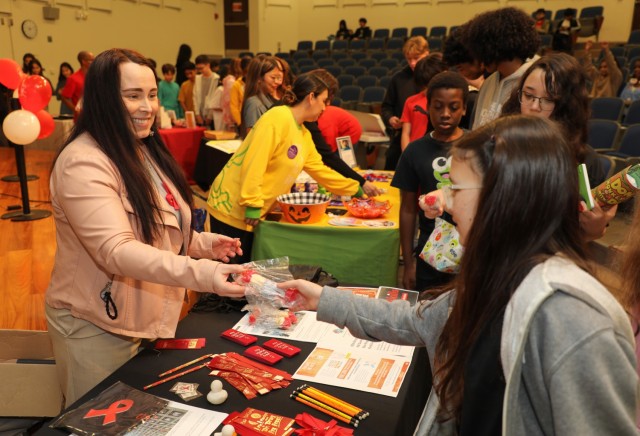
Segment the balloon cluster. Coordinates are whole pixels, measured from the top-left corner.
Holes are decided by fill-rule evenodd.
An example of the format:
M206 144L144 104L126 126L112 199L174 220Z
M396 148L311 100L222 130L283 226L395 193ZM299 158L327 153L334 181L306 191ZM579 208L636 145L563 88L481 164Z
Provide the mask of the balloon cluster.
M20 65L11 59L0 59L0 83L17 93L22 109L13 111L7 115L3 123L3 131L5 135L12 143L23 145L29 144L36 140L48 137L54 130L55 124L52 116L44 110L52 95L52 90L48 81L42 76L37 75L27 76L23 73Z

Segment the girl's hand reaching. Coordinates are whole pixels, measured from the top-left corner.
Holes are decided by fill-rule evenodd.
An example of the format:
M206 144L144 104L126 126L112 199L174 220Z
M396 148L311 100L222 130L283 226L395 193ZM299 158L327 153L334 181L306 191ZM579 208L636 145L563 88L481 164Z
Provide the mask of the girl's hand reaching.
M426 217L430 219L434 219L440 216L444 213L445 200L443 190L437 190L428 193L428 194L420 196L418 201L419 207L423 210Z
M304 280L299 279L276 284L279 289L286 289L293 288L298 290L300 294L304 297L304 301L301 306L293 308L295 310L317 310L320 297L322 293L322 288L320 285Z

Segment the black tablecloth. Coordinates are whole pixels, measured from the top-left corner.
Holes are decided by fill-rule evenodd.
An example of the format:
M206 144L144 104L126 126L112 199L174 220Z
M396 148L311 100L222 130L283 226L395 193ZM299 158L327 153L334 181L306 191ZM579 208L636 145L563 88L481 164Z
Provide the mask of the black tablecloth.
M231 153L225 153L225 152L207 145L209 139L203 138L200 143L195 165L193 177L194 180L199 187L205 191L208 191L212 182L228 161L232 155Z
M77 402L77 406L96 396L118 380L139 389L157 380L160 373L208 353L236 352L242 353L245 347L218 337L221 332L233 326L242 316L237 312L225 314L213 313L191 313L179 324L176 338L206 337L206 347L199 350L165 350L161 352L153 350L151 344ZM416 349L410 369L399 393L396 398L315 383L318 388L371 412L355 431L355 435L387 436L412 435L427 398L431 380L425 348ZM177 402L184 402L181 398L168 390L178 381L200 384L199 390L204 395L187 403L192 406L224 412L241 411L249 407L294 418L298 413L307 412L327 422L330 417L289 398L294 389L308 382L295 380L287 388L275 391L251 400L246 400L242 394L223 380L224 388L230 395L223 405L214 406L207 402L206 395L210 390L210 383L217 378L207 375L209 371L205 368L147 390L146 392ZM293 358L285 358L274 367L293 374L312 350L316 344L292 341L290 342L303 350ZM44 427L34 434L41 435L53 435L68 434L64 431ZM258 346L270 338L258 337Z

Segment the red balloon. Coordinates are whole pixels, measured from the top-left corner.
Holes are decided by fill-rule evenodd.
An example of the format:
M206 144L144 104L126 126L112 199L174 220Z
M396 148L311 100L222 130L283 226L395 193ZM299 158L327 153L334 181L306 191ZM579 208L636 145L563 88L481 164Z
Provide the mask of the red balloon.
M22 108L34 113L46 107L50 100L52 95L52 90L48 81L43 76L35 75L25 77L20 85L19 92L19 100Z
M24 76L24 74L19 64L11 59L4 58L0 60L0 82L5 86L10 89L16 89L20 84Z
M53 118L51 114L44 110L39 111L34 114L38 119L40 126L40 132L37 139L42 139L47 137L51 135L55 128L55 123Z

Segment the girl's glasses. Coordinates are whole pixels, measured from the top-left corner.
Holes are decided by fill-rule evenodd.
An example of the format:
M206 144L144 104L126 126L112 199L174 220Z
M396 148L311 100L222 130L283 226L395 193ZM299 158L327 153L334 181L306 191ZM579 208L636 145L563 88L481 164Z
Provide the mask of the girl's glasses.
M455 192L460 190L481 189L483 185L459 185L454 184L450 185L446 185L441 188L445 199L446 206L450 209L453 207L453 201L455 196Z
M525 91L521 90L518 93L518 99L520 103L529 106L533 106L536 100L539 102L540 110L545 111L552 111L555 106L555 101L549 98L543 97L538 97Z

